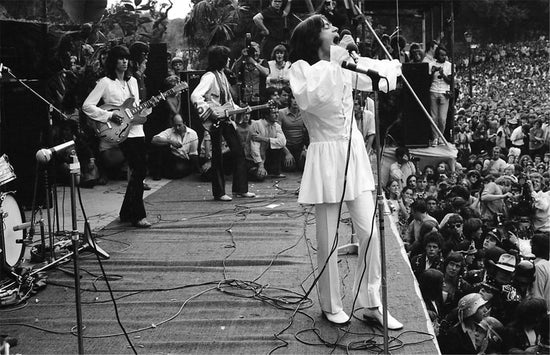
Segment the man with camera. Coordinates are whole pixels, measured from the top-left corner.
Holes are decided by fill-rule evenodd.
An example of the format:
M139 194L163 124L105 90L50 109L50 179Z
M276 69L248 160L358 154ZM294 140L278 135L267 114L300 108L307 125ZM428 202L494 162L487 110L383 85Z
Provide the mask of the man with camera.
M242 51L241 55L235 62L232 68L232 72L236 75L240 83L240 105L258 105L264 97L266 85L266 78L269 74L269 67L266 60L260 59L260 46L255 42L250 42Z
M452 64L447 59L447 52L445 48L441 46L438 46L435 52L435 61L430 64L431 83L430 90L430 114L440 131L444 134L446 123L447 115L450 99L450 86L452 79ZM432 145L435 146L439 144L439 140L438 133L433 129L433 141Z

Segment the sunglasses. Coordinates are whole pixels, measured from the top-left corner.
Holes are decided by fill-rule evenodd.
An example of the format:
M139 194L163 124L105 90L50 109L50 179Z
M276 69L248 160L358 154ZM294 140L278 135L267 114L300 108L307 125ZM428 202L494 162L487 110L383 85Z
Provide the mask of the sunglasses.
M455 228L463 227L461 226L464 224L460 223L456 223L448 225L452 228L454 227Z

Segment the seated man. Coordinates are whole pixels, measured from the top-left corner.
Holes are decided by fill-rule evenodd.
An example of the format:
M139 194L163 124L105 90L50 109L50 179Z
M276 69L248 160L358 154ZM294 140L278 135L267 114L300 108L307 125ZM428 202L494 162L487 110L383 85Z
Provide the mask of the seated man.
M285 176L281 174L281 161L284 153L283 149L286 144L286 139L282 131L281 127L277 121L279 115L276 109L270 111L267 117L256 121L252 121L250 128L250 154L247 158L247 162L249 169L249 177L258 181L263 181L268 174L276 178L284 178Z
M308 135L298 106L294 97L290 96L290 102L289 107L279 110L279 120L284 135L287 140L285 151L285 160L283 168L287 171L293 171L295 170L302 171L305 164L306 148L308 139Z
M198 172L198 137L196 132L184 124L181 115L177 114L172 117L172 127L165 130L156 135L152 139L152 144L160 146L166 146L170 149L163 152L163 157L165 162L164 167L164 175L168 178L181 178L191 174L194 168Z

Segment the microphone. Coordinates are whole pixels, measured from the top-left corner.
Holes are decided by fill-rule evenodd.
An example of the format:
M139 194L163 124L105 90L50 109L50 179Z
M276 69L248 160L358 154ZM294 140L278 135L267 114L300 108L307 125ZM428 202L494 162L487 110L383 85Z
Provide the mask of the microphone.
M349 43L346 47L346 49L348 52L350 56L354 61L356 64L358 61L360 56L358 54L358 49L357 45L353 43Z
M25 230L26 229L30 228L32 226L32 222L26 222L21 224L13 226L13 231Z
M344 61L341 63L341 67L345 69L364 74L368 75L371 79L378 79L382 76L376 71L371 69L364 68L354 63L346 62L348 61Z
M73 147L75 143L74 140L71 140L48 149L44 148L37 151L36 155L36 159L38 163L47 164L51 159L53 154L59 153L60 152L68 148Z

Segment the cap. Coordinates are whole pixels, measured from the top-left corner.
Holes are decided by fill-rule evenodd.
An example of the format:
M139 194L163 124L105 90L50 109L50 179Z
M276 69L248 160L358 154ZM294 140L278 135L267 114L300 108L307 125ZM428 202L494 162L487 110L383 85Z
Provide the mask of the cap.
M148 55L149 51L149 47L146 43L139 41L135 41L129 48L130 54L130 58L133 60L138 61L142 60Z
M515 270L516 264L516 260L514 256L510 254L506 253L505 253L500 256L496 266L501 269L510 272L514 272Z
M531 284L534 281L535 277L535 267L533 263L529 261L525 260L521 260L516 266L515 270L514 279L520 282L525 283Z
M458 317L460 322L462 322L476 313L479 308L487 303L479 293L471 293L464 296L459 300L458 305Z
M170 61L171 65L173 65L176 63L179 62L183 64L184 62L182 57L177 56L173 58L172 57L171 63Z

